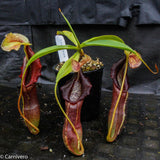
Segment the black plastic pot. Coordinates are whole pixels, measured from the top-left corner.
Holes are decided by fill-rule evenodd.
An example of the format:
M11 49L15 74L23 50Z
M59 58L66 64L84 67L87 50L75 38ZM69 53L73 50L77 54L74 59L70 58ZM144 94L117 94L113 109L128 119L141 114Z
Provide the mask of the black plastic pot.
M81 115L81 120L83 121L87 121L91 120L96 119L99 113L99 109L101 94L102 78L103 72L103 68L100 69L92 71L84 72L85 77L87 77L90 81L92 85L91 91L89 95L85 98L82 108ZM59 90L60 101L63 107L65 108L64 105L65 105L60 91L60 87L64 85L67 81L71 79L73 75L73 73L71 73L62 79L60 81L58 86ZM57 75L58 71L54 69L54 70Z

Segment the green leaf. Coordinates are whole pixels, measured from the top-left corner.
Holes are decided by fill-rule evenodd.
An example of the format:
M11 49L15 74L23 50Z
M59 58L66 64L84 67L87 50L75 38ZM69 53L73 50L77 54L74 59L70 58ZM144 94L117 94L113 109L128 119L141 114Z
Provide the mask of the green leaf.
M81 48L91 46L98 46L111 47L120 49L125 50L132 52L136 54L136 52L131 48L122 41L124 40L122 40L116 36L106 36L108 35L105 36L95 37L83 42L82 44L81 42Z
M34 61L39 58L49 54L55 52L59 50L68 49L77 50L77 47L70 45L54 45L56 46L52 46L41 50L35 53L29 60L26 66L27 69L29 65Z
M38 59L39 58L40 58L51 53L55 52L59 50L66 49L70 49L77 50L77 47L70 45L58 45L60 46L56 45L54 46L52 46L41 50L35 53L29 60L26 65L26 67L23 73L21 83L23 81L24 77L25 74L27 70L31 63Z
M75 39L78 45L78 47L80 47L80 43L71 25L67 18L66 18L60 8L59 9L59 10L64 19L68 25L71 31L72 32Z
M118 41L124 43L124 42L120 37L113 35L101 35L103 36L94 37L90 39L85 41L85 44L87 42L91 42L97 40L113 40ZM83 41L83 43L84 43L84 42Z
M61 35L65 36L72 42L77 46L78 44L72 32L64 30L65 31L57 31L57 35Z
M71 72L72 72L72 67L71 63L73 59L78 61L80 56L80 54L81 53L77 52L67 60L61 68L58 73L56 77L56 82L57 84L60 80L61 79L67 75Z

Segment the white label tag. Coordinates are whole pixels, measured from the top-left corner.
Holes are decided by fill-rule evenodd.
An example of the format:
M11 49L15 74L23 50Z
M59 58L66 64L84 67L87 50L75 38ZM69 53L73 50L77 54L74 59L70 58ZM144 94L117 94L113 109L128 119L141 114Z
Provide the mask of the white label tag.
M62 50L59 50L58 53L60 62L64 62L68 60L68 53L66 49ZM55 37L56 45L65 45L66 44L63 36L61 35L56 35Z

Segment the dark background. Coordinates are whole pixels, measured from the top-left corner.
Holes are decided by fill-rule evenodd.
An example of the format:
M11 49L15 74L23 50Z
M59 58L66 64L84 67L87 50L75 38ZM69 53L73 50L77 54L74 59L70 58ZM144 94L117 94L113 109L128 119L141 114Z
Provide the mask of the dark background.
M57 30L61 30L68 29L68 27L57 9L60 8L71 23L81 43L82 42L94 36L113 34L119 36L132 48L139 52L150 67L154 70L154 65L156 62L160 68L160 37L159 39L160 31L160 0L89 0L23 0L0 0L0 42L2 42L6 33L13 32L21 33L28 37L32 44L32 48L35 52L41 49L56 44L54 39ZM22 47L19 52L13 51L9 52L5 52L0 49L0 85L13 87L17 87L20 83L20 79L18 76L20 73L20 68L24 55ZM134 93L156 94L160 94L160 84L159 75L154 75L148 71L144 65L142 65L137 69L131 70L130 68L128 72L130 87L129 92ZM85 52L94 58L99 57L103 62L105 66L103 77L103 90L112 90L112 81L110 77L110 69L112 64L124 56L123 51L117 49L102 47L91 47L85 49ZM58 61L58 55L54 53L41 58L41 61L43 66L42 71L42 75L39 79L38 83L49 84L54 84L55 79L55 75L52 68ZM73 52L69 52L70 56Z

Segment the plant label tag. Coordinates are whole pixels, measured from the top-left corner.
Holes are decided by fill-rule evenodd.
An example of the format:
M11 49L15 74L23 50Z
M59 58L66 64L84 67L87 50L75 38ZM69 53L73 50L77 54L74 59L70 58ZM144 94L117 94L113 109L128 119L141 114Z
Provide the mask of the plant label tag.
M59 50L58 53L60 62L64 62L68 60L68 53L66 49L62 50ZM62 35L56 35L55 37L56 45L66 45L64 38Z

